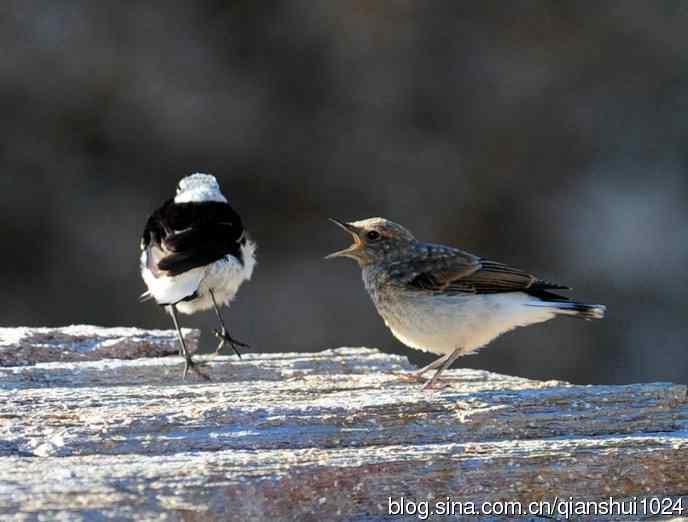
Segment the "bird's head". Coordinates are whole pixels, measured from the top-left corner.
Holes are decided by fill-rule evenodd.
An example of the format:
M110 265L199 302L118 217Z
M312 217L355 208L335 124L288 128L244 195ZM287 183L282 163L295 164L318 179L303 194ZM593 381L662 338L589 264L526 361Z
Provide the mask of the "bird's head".
M195 173L180 179L175 198L175 203L188 203L193 202L197 203L210 201L223 202L227 203L227 200L221 191L218 183L215 177L209 174Z
M347 223L334 219L329 219L334 223L352 235L354 242L351 246L343 250L328 255L326 259L338 257L348 257L354 259L362 266L373 263L377 263L397 257L400 253L406 251L415 241L414 235L402 226L383 218L371 218L363 220Z

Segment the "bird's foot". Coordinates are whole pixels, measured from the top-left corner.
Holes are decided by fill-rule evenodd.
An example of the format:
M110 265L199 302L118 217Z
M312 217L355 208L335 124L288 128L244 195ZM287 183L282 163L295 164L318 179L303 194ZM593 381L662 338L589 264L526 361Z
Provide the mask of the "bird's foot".
M396 374L400 380L410 383L414 383L425 382L421 374L417 372L405 372Z
M206 363L195 363L190 356L185 358L185 363L183 373L183 379L187 379L186 378L190 371L192 371L202 378L202 379L207 381L211 381L210 376L200 370L200 366L204 366Z
M215 352L215 355L218 355L221 350L225 345L225 344L229 344L240 359L241 357L241 353L237 347L247 348L251 347L247 344L237 340L231 337L224 327L221 329L217 329L213 330L214 335L221 340Z
M428 391L432 392L441 390L452 387L449 383L437 380L429 379L422 388L423 391Z
M421 390L426 391L436 391L451 387L450 384L442 381L430 379L426 380L421 372L406 372L397 374L400 380L409 383L425 383Z

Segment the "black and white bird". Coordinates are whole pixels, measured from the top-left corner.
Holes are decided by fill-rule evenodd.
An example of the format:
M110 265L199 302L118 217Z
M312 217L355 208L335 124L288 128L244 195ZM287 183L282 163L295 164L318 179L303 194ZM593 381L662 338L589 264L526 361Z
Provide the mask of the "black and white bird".
M213 332L220 340L216 353L227 343L240 355L237 346L248 346L231 337L224 323L219 306L228 305L234 298L241 284L251 278L256 262L255 256L256 244L250 240L239 216L222 193L215 177L207 174L196 173L182 179L178 185L176 196L166 202L151 215L146 224L142 235L140 264L142 277L148 289L142 296L142 300L152 298L170 313L180 341L180 353L185 359L184 377L191 368L207 380L206 375L199 371L188 352L179 326L178 313L190 314L214 308L221 327Z

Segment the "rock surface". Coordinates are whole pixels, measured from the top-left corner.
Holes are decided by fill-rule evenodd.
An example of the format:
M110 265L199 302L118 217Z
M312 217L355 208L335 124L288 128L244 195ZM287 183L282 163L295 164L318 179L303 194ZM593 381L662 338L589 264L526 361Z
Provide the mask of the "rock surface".
M674 506L688 507L688 480L688 405L685 386L660 383L623 386L575 386L562 382L540 382L473 370L453 370L446 374L451 387L431 394L397 376L410 369L405 359L367 349L340 349L313 354L270 354L235 357L200 357L214 381L208 383L194 376L181 380L181 358L46 363L0 370L0 520L9 520L324 520L387 520L389 497L425 501L443 500L485 502L567 499L588 500L605 497L674 496ZM394 520L419 520L411 514Z
M66 361L81 361L107 359L130 359L142 357L159 357L178 354L177 336L175 330L145 330L134 328L110 328L87 325L74 325L60 328L0 328L0 366L14 366L27 365L43 362ZM200 334L198 330L182 329L189 352L197 351Z

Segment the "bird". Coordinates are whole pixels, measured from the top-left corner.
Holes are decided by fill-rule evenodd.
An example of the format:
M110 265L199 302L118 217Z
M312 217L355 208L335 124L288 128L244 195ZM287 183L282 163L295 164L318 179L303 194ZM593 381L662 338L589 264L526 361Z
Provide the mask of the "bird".
M377 217L347 223L336 219L329 219L350 234L354 242L350 247L328 255L326 259L344 257L354 259L361 268L364 285L378 312L393 335L402 343L412 348L440 355L434 362L415 372L403 374L407 380L421 382L425 373L436 370L432 378L425 383L424 390L438 387L439 377L458 357L475 352L502 334L515 328L543 322L558 316L567 316L585 319L602 319L607 311L604 305L579 303L557 293L571 288L541 279L527 272L453 247L419 241L403 226L387 219Z
M219 308L222 304L229 307L242 283L251 279L256 263L256 243L251 240L239 216L220 189L217 179L211 174L194 173L179 180L175 197L164 202L147 220L141 239L140 271L147 289L140 300L152 299L170 314L177 333L181 355L185 360L183 377L186 377L190 369L206 380L210 378L198 369L187 348L180 329L178 313L191 314L213 308L220 326L213 333L220 340L216 354L228 343L240 358L239 348L249 346L233 338L228 331Z

